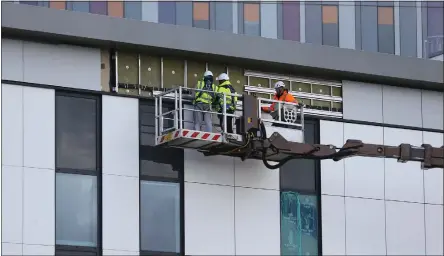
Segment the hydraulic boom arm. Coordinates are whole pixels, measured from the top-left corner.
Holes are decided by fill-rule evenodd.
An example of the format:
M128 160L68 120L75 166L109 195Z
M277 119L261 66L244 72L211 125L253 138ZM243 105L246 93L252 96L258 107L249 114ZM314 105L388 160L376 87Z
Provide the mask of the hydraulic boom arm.
M411 161L422 162L422 169L439 168L444 168L444 147L438 148L425 144L420 147L415 147L409 144L402 144L398 146L391 146L363 143L358 140L348 140L342 148L337 148L331 145L314 144L310 144L294 142L290 142L278 133L274 133L269 139L263 139L253 140L249 149L253 152L261 152L263 161L266 166L271 169L277 169L291 159L305 158L303 159L331 159L338 161L348 157L356 156L371 157L399 159L397 161L404 162ZM267 162L267 157L271 152L284 154L289 156L273 166Z

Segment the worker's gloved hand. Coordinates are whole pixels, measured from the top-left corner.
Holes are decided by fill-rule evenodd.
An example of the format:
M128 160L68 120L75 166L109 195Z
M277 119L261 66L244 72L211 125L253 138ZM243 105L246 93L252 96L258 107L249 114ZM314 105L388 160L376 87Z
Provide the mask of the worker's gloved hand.
M268 108L266 107L261 107L261 110L264 112L269 113L270 112Z

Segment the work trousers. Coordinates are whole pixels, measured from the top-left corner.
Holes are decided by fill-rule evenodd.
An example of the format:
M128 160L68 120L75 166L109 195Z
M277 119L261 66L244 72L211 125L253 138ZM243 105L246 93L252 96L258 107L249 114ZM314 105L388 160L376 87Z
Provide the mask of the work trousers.
M193 112L194 120L194 129L198 131L201 131L201 126L203 120L205 123L205 131L208 132L212 132L212 120L211 113L204 113L195 111ZM194 107L197 110L207 111L211 111L211 105L209 104L204 103L200 102L197 102Z
M232 116L228 116L226 117L227 123L227 133L229 133L233 134L233 118ZM220 123L221 128L223 129L224 120L223 119L223 114L219 114L221 115L218 115ZM232 114L235 112L231 111L227 111L228 114Z

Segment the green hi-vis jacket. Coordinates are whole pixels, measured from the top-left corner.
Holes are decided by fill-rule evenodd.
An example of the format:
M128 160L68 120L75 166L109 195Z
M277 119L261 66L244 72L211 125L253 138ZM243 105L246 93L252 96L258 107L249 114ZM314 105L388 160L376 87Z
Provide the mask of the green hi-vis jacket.
M212 104L214 96L214 91L216 91L216 87L213 83L211 87L211 90L208 90L208 92L197 91L195 95L195 98L193 103L199 103ZM199 90L205 89L205 84L203 80L202 80L198 82L196 90L197 89L201 89Z
M229 81L225 81L225 82L217 86L216 92L217 92L216 102L214 103L218 106L218 111L222 111L222 107L224 102L223 95L223 93L226 93L226 110L233 113L236 108L237 100L237 96L228 95L231 93L232 94L236 93L233 87Z

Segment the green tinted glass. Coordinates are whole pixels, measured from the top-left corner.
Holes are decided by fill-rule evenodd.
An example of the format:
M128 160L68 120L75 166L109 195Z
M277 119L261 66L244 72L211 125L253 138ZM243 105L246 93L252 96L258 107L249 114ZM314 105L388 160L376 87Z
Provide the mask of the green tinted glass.
M301 98L297 98L298 102L301 103L306 104L304 105L310 106L311 104L311 100L309 99Z
M340 111L341 108L342 110L342 103L338 102L333 102L332 104L332 108L336 108L336 111Z
M314 84L312 86L312 93L317 94L327 95L331 95L331 87L329 86Z
M184 85L184 60L173 59L169 58L163 58L163 88L172 88L182 86Z
M299 92L310 93L311 91L311 85L307 83L296 82L292 82L291 86L291 90L295 92Z
M137 85L138 83L138 54L134 53L122 52L118 52L118 82L124 84L132 84Z
M271 98L271 94L259 93L252 93L250 94L258 98L262 98L269 99Z
M154 87L155 88L160 88L161 82L161 64L160 57L141 55L141 82L142 86Z
M281 255L318 255L318 220L317 199L316 195L305 195L294 192L287 191L281 192L280 201L281 223Z
M265 88L270 88L270 83L268 78L262 78L254 77L250 76L249 79L249 85L252 86L260 87Z
M340 87L332 87L332 96L335 96L342 97L342 88Z
M330 111L331 107L331 102L327 101L316 100L312 100L313 104L312 104L313 106L322 107L327 107Z

